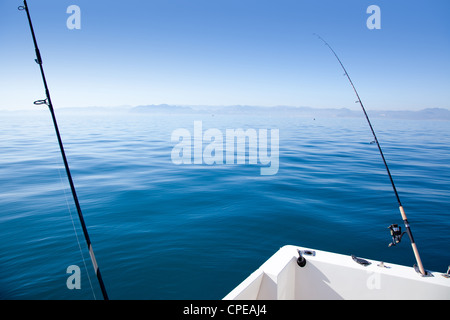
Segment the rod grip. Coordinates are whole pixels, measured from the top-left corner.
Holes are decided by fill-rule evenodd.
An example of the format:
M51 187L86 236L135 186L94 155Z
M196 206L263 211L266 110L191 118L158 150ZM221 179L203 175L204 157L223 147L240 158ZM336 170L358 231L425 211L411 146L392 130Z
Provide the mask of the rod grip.
M399 208L402 218L404 221L408 219L407 218L405 212L403 208L403 206L399 206Z

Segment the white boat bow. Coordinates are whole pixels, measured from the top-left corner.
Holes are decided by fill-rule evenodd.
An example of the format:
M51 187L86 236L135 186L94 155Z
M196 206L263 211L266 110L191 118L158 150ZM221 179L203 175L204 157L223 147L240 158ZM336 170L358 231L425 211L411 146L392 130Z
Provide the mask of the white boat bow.
M432 299L450 299L450 279L445 274L437 272L428 272L428 276L423 276L412 267L404 266L366 259L361 260L370 264L363 265L357 262L358 258L350 256L312 249L288 245L280 249L259 268L227 295L223 300L279 300L310 299L341 299L366 300L387 299L415 299L419 300ZM299 253L300 251L306 262L302 268L298 263Z

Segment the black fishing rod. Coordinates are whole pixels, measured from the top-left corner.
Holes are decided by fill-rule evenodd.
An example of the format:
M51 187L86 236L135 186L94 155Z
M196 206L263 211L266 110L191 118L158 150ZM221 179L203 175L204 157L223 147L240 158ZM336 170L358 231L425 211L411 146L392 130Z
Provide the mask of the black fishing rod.
M340 59L336 53L328 43L319 35L315 34L318 38L324 42L326 46L330 49L338 61L351 85L356 95L358 100L355 102L359 103L367 120L368 123L374 138L374 140L378 147L379 152L381 156L395 194L396 198L398 202L400 212L408 235L410 239L414 255L416 259L417 265L420 272L423 276L428 274L427 273L424 268L418 251L417 246L414 241L410 226L408 221L393 179L386 161L382 150L374 130L358 93L348 73ZM390 246L400 242L402 236L401 229L396 225L391 225L390 227L393 241Z
M57 122L49 91L44 72L41 55L39 50L30 15L26 0L23 0L23 6L17 7L21 11L26 11L34 45L36 54L36 62L39 66L45 90L46 99L34 101L34 105L47 105L50 111L59 145L65 168L69 182L74 201L77 209L78 215L89 251L90 256L104 299L109 300L99 268L97 264L90 239L83 216L74 185L65 153Z

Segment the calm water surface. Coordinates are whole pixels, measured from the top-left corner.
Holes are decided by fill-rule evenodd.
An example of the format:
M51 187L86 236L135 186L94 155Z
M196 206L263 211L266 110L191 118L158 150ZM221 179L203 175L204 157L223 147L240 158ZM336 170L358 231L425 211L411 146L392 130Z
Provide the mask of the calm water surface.
M387 227L393 223L402 223L393 191L367 124L363 118L312 118L280 116L220 115L207 114L187 115L160 115L111 112L56 112L77 191L96 255L110 298L115 299L221 299L283 245L292 244L408 265L415 263L408 238L396 247L388 248L390 237ZM91 264L70 192L49 113L45 110L5 113L0 120L0 299L102 299ZM425 266L429 270L444 272L450 263L450 122L373 119L373 123L401 197ZM279 172L274 176L260 176L260 165L175 165L170 158L175 143L171 141L171 133L179 127L193 132L194 121L202 120L203 130L215 127L225 133L226 129L279 129ZM81 290L67 290L67 268L77 264L81 270Z

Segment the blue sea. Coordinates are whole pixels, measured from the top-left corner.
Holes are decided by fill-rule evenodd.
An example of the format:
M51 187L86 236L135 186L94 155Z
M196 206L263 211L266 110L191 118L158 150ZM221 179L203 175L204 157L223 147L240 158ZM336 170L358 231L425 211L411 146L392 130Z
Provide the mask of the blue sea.
M412 266L415 261L407 235L396 247L387 247L391 241L388 226L394 223L403 226L396 199L377 148L365 118L353 118L242 114L154 114L148 113L58 110L55 110L73 178L99 267L110 299L221 299L282 246L290 244ZM3 112L0 121L0 299L102 299L71 194L49 112L44 108L25 112ZM422 121L373 118L372 122L390 168L426 270L446 272L450 260L450 123L446 121ZM173 164L171 153L176 143L170 139L175 129L184 128L193 134L195 121L202 121L203 131L213 128L225 133L227 129L279 129L279 171L273 175L260 175L262 164ZM80 267L81 288L69 290L67 268L73 265Z

